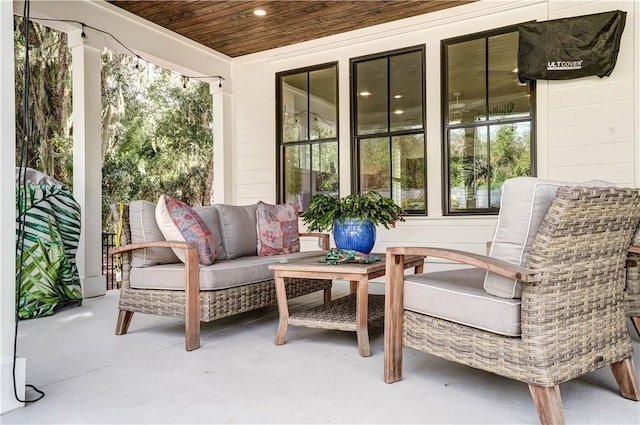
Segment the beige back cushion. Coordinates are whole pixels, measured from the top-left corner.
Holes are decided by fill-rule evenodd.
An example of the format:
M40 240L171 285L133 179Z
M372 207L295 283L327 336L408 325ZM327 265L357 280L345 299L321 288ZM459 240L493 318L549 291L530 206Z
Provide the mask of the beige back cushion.
M614 183L602 181L592 181L581 183L547 180L531 177L518 177L506 180L503 186L500 211L493 239L489 256L520 265L526 265L529 253L536 233L560 186L596 186L600 187L615 186ZM492 295L504 298L520 298L522 293L522 283L487 271L484 284L485 291Z
M220 221L220 228L222 243L227 260L249 255L257 255L257 231L256 204L243 206L239 206L224 204L214 204L214 207L217 209Z
M155 214L156 204L151 202L140 200L130 202L129 209L129 217L131 232L131 242L135 243L165 241L165 237L160 230L156 222ZM178 263L180 261L171 248L147 248L142 250L136 250L132 252L132 267L145 267L162 264Z

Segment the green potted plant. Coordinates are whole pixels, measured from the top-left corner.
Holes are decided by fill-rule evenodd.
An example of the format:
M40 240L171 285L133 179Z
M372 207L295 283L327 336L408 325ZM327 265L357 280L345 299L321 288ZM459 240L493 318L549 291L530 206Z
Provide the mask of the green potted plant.
M404 210L391 199L384 197L376 191L371 191L361 195L349 195L343 198L337 198L324 194L317 194L313 196L308 207L300 216L310 232L319 231L317 232L333 231L336 248L354 250L365 254L369 254L375 243L376 232L374 227L381 225L387 229L394 227L397 221L404 221Z

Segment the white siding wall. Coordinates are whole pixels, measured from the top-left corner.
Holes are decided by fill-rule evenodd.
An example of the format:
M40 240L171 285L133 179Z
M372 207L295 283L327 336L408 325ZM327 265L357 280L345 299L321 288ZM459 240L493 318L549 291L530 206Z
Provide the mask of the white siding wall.
M637 142L634 136L639 111L634 110L634 102L638 95L638 78L634 79L634 57L638 55L637 30L634 26L635 13L632 1L551 1L549 5L549 19L554 19L589 14L618 9L627 11L627 20L616 67L610 77L600 78L594 77L565 81L553 81L541 86L546 88L547 106L540 114L546 113L547 128L539 128L540 133L547 131L548 145L547 169L540 172L548 172L548 177L555 179L574 180L605 179L627 186L637 186L636 171L638 165ZM636 52L634 56L634 39Z
M484 253L486 241L492 239L495 217L443 217L441 205L441 177L442 139L440 117L440 41L444 39L532 20L543 20L620 9L629 12L617 66L612 76L602 79L591 77L565 82L540 82L538 86L538 174L542 177L567 180L607 179L622 185L637 185L638 142L637 138L638 118L634 106L637 102L638 73L637 66L638 47L634 27L634 1L545 1L482 1L444 11L331 37L235 59L233 63L234 83L235 149L233 201L239 205L259 201L274 202L276 194L275 87L275 72L335 61L339 62L339 119L341 195L349 194L350 181L349 58L422 44L426 44L427 98L427 154L429 218L412 217L391 231L379 229L375 251L383 251L387 246L406 245L435 245Z

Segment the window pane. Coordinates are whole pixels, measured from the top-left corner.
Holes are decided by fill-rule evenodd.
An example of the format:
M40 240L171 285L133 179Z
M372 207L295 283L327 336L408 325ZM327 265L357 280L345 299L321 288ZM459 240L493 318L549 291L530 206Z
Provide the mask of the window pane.
M530 122L522 122L522 123L503 125L495 125L490 127L491 182L492 192L497 191L499 192L502 185L506 179L519 176L531 176L531 157ZM491 206L498 208L500 200L496 196L492 196L491 202Z
M322 193L328 194L335 197L339 196L338 152L338 142L326 142L312 145L312 158L314 181L314 186L311 194Z
M487 148L487 131L485 126L480 128L466 128L449 130L448 134L449 142L449 210L455 210L485 208L489 207Z
M393 138L392 142L393 166L392 170L393 174L393 198L395 202L406 210L422 211L426 210L425 197L425 184L424 177L425 173L424 164L424 139L423 135L407 135Z
M314 140L337 137L337 112L336 101L337 97L336 74L336 66L333 67L310 72L309 77L310 111L310 115L309 119L311 123L310 134L310 138Z
M423 128L422 91L423 82L422 63L422 55L420 51L390 57L390 101L391 99L390 111L391 131L415 129Z
M364 139L360 141L359 151L360 187L360 193L363 193L374 190L386 197L390 197L391 191L389 186L390 178L390 163L389 138L372 138L370 139Z
M284 148L284 171L285 203L297 203L301 211L308 206L311 195L311 176L310 145L302 145L300 146L289 146Z
M308 140L308 86L307 79L308 73L307 72L285 76L282 79L282 128L283 142Z
M388 131L388 119L387 58L379 59L361 62L356 64L356 71L357 81L356 88L357 128L357 134L369 134Z
M518 33L514 32L489 38L488 43L490 67L489 74L489 105L490 119L495 119L521 117L530 117L529 92L529 84L519 82L517 75L517 67Z
M485 73L486 69L485 52L485 38L450 45L447 49L448 55L448 124L479 121L486 120L486 86Z

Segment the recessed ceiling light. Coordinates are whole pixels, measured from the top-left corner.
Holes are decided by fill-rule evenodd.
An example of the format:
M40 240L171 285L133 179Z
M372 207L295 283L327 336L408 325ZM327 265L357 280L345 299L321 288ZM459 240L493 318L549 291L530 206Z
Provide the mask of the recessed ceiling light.
M264 16L266 15L266 11L262 9L257 9L253 11L253 14L257 16Z
M404 114L403 113L404 111L399 109L397 110L395 110L394 113L398 115Z
M371 93L367 91L363 91L359 93L362 96L370 96L371 94Z
M398 94L394 96L395 99L399 99L403 97L402 96L401 94Z

